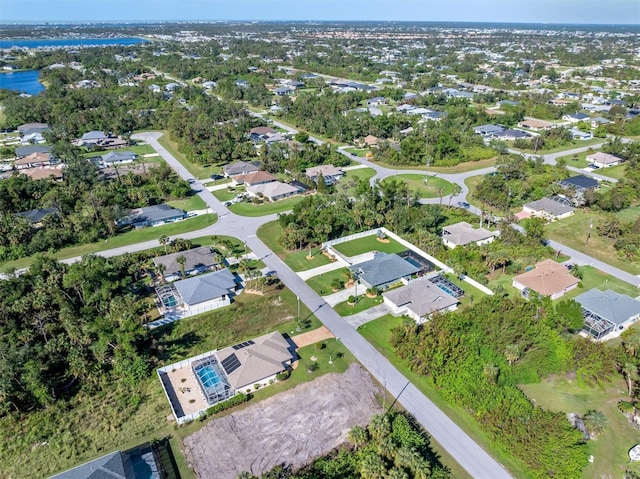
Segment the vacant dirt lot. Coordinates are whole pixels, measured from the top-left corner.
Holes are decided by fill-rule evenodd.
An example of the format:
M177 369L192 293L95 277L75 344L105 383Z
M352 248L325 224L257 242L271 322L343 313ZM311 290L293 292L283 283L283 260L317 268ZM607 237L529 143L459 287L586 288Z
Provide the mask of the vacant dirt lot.
M371 416L382 411L374 395L381 392L361 366L353 364L344 374L331 373L263 401L231 415L210 421L204 428L184 439L183 444L187 461L200 479L234 479L244 470L259 475L279 464L291 465L295 468L308 463L312 458L325 454L346 440L349 429L358 424L363 425L367 424Z

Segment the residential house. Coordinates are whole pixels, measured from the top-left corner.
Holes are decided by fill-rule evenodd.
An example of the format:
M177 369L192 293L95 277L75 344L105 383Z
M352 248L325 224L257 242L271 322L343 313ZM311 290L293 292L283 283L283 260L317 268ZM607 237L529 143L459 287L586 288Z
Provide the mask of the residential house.
M572 139L581 140L579 141L589 140L593 138L593 134L590 132L585 132L580 130L576 128L572 128L568 130L570 134L572 138Z
M53 156L49 153L45 153L35 152L23 157L17 159L13 162L14 168L19 170L23 169L36 168L40 168L51 165L53 161Z
M50 179L56 181L63 181L63 175L62 170L57 168L52 168L44 167L42 168L33 168L20 170L20 174L23 174L29 177L30 179L35 180Z
M551 221L562 219L573 215L574 211L573 207L552 198L545 197L539 200L527 203L523 207L523 212L528 214L528 216L539 217Z
M137 154L131 151L110 151L100 157L102 165L106 167L123 164L131 163L137 159Z
M369 147L369 148L373 147L377 147L377 146L382 140L378 138L373 135L367 135L363 140L362 144L363 143L365 147Z
M170 287L174 295L175 307L187 313L196 314L229 305L239 286L237 277L226 268L221 270L191 277L173 282ZM166 300L167 296L162 294L162 291L167 291L167 287L160 287L158 290L164 305L168 306Z
M245 88L249 87L249 82L245 80L239 79L235 81L235 85L241 88Z
M295 92L293 89L287 86L282 87L274 88L273 93L278 96L286 96L291 94Z
M170 223L181 220L185 218L185 212L166 204L155 205L131 210L130 214L120 219L116 222L117 226L131 226L138 228L149 226L157 226Z
M229 165L224 166L222 170L225 176L229 178L233 178L237 176L255 172L259 171L258 167L252 163L241 161L239 161Z
M611 167L622 163L624 159L615 155L607 153L601 152L597 152L587 156L586 159L590 164L593 164L599 168Z
M367 288L374 288L383 289L388 287L392 284L401 281L407 282L413 274L417 274L421 269L396 254L377 253L371 260L349 266L349 268L354 276Z
M473 243L479 246L482 245L491 243L499 234L498 230L493 232L480 227L481 228L475 228L467 222L461 222L444 227L442 236L443 242L448 248L454 248L457 246L464 246Z
M128 146L128 141L120 138L114 137L109 137L100 141L98 144L102 149L114 149L123 147Z
M290 368L295 356L292 345L287 341L281 333L276 331L243 343L217 351L215 355L224 370L225 374L230 386L236 391L243 391L249 388L253 391L255 383L266 386L280 373Z
M404 94L403 99L406 100L414 100L418 98L418 94L412 92L408 92Z
M339 181L344 175L343 169L335 167L331 164L328 165L321 165L309 168L307 168L305 173L307 177L308 177L317 184L318 176L322 174L326 185L329 186L333 185Z
M423 324L432 314L442 313L455 310L459 303L458 299L450 295L426 278L421 278L410 282L405 286L385 292L383 294L384 304L388 305L395 316L406 315L415 320L417 324Z
M432 121L439 121L447 116L447 112L435 111L430 111L430 112L423 114L422 117L423 120Z
M22 217L27 219L33 227L37 228L41 227L44 219L49 216L58 214L57 208L40 208L42 209L37 209L15 213L14 216Z
M81 138L75 142L76 146L89 146L98 145L102 141L108 138L108 135L101 131L90 131L84 134L83 134Z
M582 330L596 339L601 339L610 333L616 331L620 331L631 325L640 318L640 302L627 295L618 293L611 290L602 291L597 289L592 289L573 299L581 305L585 322Z
M590 121L592 128L596 128L602 125L605 125L611 123L611 121L601 116L596 117L592 118L591 119Z
M475 135L476 134L486 138L492 138L495 133L499 133L507 129L501 125L487 124L475 127L474 128Z
M46 131L50 129L48 123L32 122L30 123L26 123L21 125L17 127L18 132L22 135L28 134L34 132L42 132Z
M258 127L255 127L249 130L249 135L251 142L258 143L265 140L267 136L265 135L276 133L276 130L271 127L267 126L262 126Z
M416 109L417 108L413 105L409 104L403 104L396 107L396 111L400 112L401 113L406 113L412 110Z
M535 131L547 130L552 128L555 126L553 123L545 121L532 118L529 118L519 122L518 125L521 128L527 129Z
M598 189L598 182L596 179L583 175L578 175L576 176L567 178L559 181L559 185L564 189L570 189L582 194L587 190L592 189Z
M510 107L520 106L520 102L512 100L502 100L497 102L497 107L511 106Z
M155 266L163 265L164 269L163 275L166 281L173 281L181 279L183 266L185 276L189 276L206 272L211 270L219 264L215 262L214 252L211 247L207 246L200 247L156 257L153 260ZM181 265L177 258L185 257L184 265Z
M527 132L521 130L509 129L493 133L493 138L500 140L507 141L514 141L520 139L527 139L532 138L533 135Z
M581 112L565 115L563 115L562 119L570 123L577 123L582 121L586 121L590 120L590 116L586 114Z
M15 151L16 158L19 159L30 155L36 153L51 154L51 147L43 145L28 145L26 146L21 146L16 148Z
M377 96L373 98L368 100L367 101L367 105L368 107L385 105L387 100L383 97Z
M243 184L249 187L269 183L277 181L277 178L273 175L267 172L263 171L259 171L247 174L234 177L233 184Z
M277 201L301 193L300 189L290 184L286 184L279 181L273 181L273 182L258 184L253 186L247 187L246 192L252 197L264 197L271 201Z
M566 293L577 287L580 280L570 274L565 266L558 263L550 259L547 259L536 264L534 269L514 277L512 283L513 287L521 291L523 297L528 298L531 290L543 296L548 296L553 300L560 298Z

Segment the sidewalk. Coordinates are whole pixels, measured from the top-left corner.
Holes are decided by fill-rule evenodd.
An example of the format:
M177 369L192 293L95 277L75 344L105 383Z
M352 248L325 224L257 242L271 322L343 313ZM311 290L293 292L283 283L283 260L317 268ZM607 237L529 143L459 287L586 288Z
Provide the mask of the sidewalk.
M324 300L332 307L340 303L344 302L348 300L349 296L355 295L355 285L323 297ZM359 291L357 291L361 294L365 292L364 286L360 286Z
M301 271L297 273L300 278L304 281L306 281L310 278L315 276L342 268L344 265L337 261L332 262L332 263L314 268L309 270Z

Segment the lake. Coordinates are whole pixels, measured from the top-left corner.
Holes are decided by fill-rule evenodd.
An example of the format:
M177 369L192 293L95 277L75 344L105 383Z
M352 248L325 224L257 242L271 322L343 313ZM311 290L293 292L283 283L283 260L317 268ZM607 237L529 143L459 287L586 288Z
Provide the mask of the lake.
M0 73L0 89L5 89L17 91L35 95L46 89L38 80L39 74L39 70L28 70L26 71L21 71L5 73Z
M12 39L0 40L0 49L9 49L14 47L29 48L56 48L74 46L80 47L89 46L120 45L132 45L149 42L150 41L140 38L129 37L125 38L90 38L58 39Z

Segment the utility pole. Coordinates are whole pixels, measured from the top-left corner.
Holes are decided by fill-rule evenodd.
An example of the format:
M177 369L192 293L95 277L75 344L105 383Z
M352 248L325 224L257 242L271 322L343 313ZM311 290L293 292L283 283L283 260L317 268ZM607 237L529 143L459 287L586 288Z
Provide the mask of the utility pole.
M591 218L589 223L589 227L585 243L585 247L587 245L590 238L593 225L593 218Z

